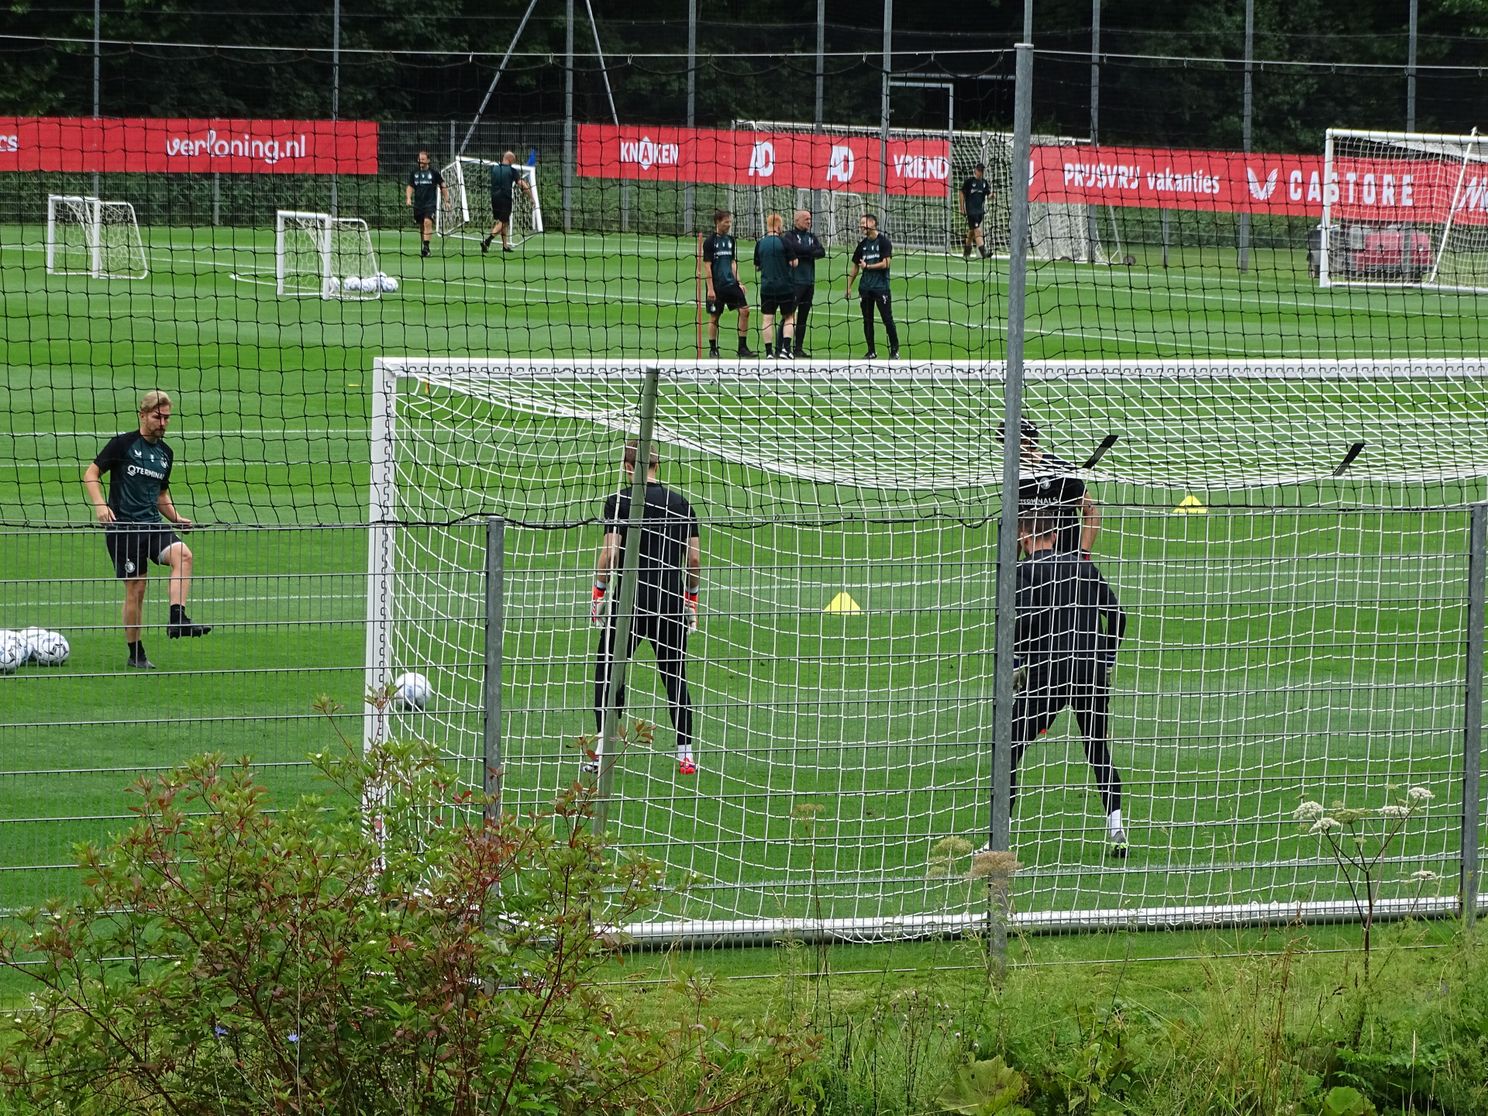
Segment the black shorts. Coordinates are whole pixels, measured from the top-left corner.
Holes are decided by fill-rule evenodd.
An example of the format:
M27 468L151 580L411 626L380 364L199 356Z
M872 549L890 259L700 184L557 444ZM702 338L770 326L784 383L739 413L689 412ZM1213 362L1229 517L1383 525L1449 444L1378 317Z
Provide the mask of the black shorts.
M706 312L711 316L716 316L720 314L726 309L736 310L749 307L747 292L740 286L716 289L716 297L706 301Z
M773 315L778 313L783 316L790 316L796 310L796 301L793 294L779 296L762 292L760 310L763 315Z
M436 210L426 210L414 208L413 221L416 227L422 227L425 220L432 221L436 219Z
M117 578L131 580L147 576L147 563L164 564L162 556L169 547L181 541L175 532L159 524L119 524L106 527L105 540L107 550L114 563Z
M513 206L513 199L509 197L505 198L498 198L493 196L491 200L491 207L494 221L501 222L509 222Z
M966 219L968 228L972 230L978 229L982 224L984 220L984 214L980 214L966 213Z

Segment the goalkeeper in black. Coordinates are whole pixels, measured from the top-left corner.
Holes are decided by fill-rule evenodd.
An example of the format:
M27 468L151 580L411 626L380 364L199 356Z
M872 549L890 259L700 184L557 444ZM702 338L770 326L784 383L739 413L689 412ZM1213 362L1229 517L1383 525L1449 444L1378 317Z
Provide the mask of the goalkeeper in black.
M700 572L700 534L697 515L685 497L661 485L657 479L659 456L653 445L649 458L637 581L627 659L631 659L642 638L650 642L665 689L676 740L676 755L679 775L695 775L697 770L693 750L693 709L685 669L687 636L697 625ZM597 556L591 608L591 623L603 626L595 669L595 717L597 730L603 732L603 716L607 707L617 631L615 609L605 609L607 591L618 601L619 576L624 568L633 479L639 447L633 442L627 443L623 457L625 481L623 490L608 497L603 510L604 538ZM613 696L617 717L624 707L624 685Z
M1018 528L1020 547L1028 557L1018 564L1016 592L1014 700L1012 724L1011 787L1015 802L1018 766L1029 742L1049 728L1066 705L1073 710L1107 818L1107 837L1110 856L1124 859L1129 848L1122 820L1122 785L1112 761L1109 740L1111 676L1128 621L1116 595L1094 563L1059 547L1060 509L1050 504L1035 482L1020 483Z

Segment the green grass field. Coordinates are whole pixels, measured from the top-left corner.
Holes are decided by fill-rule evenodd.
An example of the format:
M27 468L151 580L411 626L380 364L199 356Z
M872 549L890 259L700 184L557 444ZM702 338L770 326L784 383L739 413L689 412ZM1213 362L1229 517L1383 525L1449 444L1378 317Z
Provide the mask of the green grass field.
M692 243L622 235L544 236L505 257L450 240L422 262L412 233L374 232L380 264L403 288L372 303L276 298L270 232L146 229L151 277L132 283L46 275L38 228L0 228L0 408L14 450L0 485L0 626L63 628L74 649L67 667L0 677L0 909L72 887L69 846L124 824L129 780L205 749L252 755L280 795L307 787L306 752L325 747L334 729L309 708L318 692L342 702L341 732L361 734L370 386L375 356L692 358L697 335ZM1327 393L1275 384L1246 403L1262 437L1144 388L1052 381L1029 386L1054 446L1073 456L1119 414L1134 446L1189 441L1194 454L1260 463L1285 434L1328 453L1360 423L1411 436L1472 467L1440 484L1413 476L1203 492L1207 515L1171 515L1184 489L1114 482L1097 488L1107 516L1097 554L1134 620L1120 669L1114 731L1135 850L1125 866L1104 859L1100 812L1069 716L1029 752L1013 839L1022 862L1017 908L1045 912L1340 897L1335 869L1289 820L1301 796L1379 805L1389 784L1427 784L1438 799L1402 851L1401 868L1455 872L1466 558L1463 503L1484 497L1471 415L1488 413L1483 383L1458 384L1449 400L1407 383ZM932 863L945 836L981 843L988 822L993 526L985 488L955 517L878 516L891 501L879 490L867 514L832 487L829 514L802 515L801 500L824 491L678 451L672 480L705 509L705 624L692 650L702 772L693 784L674 777L664 699L644 651L631 685L631 710L659 725L654 749L628 753L617 782L619 835L696 880L667 917L914 916L975 910L978 889ZM1243 276L1227 252L1189 250L1164 269L1141 253L1131 268L1043 264L1029 275L1029 356L1069 360L1480 356L1483 327L1472 297L1412 291L1316 290L1298 253L1256 252ZM573 739L590 730L588 576L607 476L553 468L536 422L497 496L559 480L570 528L512 530L503 714L510 804L533 809L576 772ZM194 612L218 630L189 646L164 640L164 584L151 585L146 640L160 672L125 674L115 587L77 479L106 437L130 426L138 393L156 385L176 394L174 500L199 522ZM1001 359L1006 337L1006 263L906 254L894 269L896 311L910 360ZM406 644L437 680L440 743L471 755L480 646L466 625L412 614ZM843 299L844 252L824 265L809 339L812 356L847 361L862 354L856 303ZM999 391L961 407L953 425L916 436L984 442L1002 407ZM895 399L874 399L861 431L840 414L843 456L881 442ZM455 469L463 510L514 512ZM726 514L727 490L756 493L752 515ZM477 526L447 531L444 544L470 552ZM856 615L822 611L843 590L864 609ZM738 435L774 428L768 413Z

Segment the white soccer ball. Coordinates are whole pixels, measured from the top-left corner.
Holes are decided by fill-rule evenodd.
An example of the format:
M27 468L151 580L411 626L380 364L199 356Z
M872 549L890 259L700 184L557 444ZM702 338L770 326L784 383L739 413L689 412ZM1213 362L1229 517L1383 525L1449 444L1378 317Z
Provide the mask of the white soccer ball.
M381 272L379 272L376 278L378 285L383 292L396 292L399 288L399 282L396 278Z
M66 662L70 654L70 647L68 641L60 632L33 627L22 630L19 634L28 646L30 661L43 666L58 666Z
M398 707L406 711L422 711L432 697L432 687L426 676L413 672L406 672L398 676L393 682L393 700Z
M341 285L339 279L333 275L325 278L323 286L323 295L326 297L332 297L339 293Z
M29 659L29 647L16 631L0 630L0 675L14 672Z

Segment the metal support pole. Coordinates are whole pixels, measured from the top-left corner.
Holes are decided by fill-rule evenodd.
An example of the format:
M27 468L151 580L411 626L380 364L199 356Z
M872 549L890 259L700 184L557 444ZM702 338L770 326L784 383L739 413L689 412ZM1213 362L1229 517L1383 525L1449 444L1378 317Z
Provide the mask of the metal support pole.
M1090 142L1092 146L1099 146L1099 115L1101 16L1101 0L1092 0L1091 24L1090 109ZM1087 243L1090 247L1090 262L1094 262L1095 247L1099 242L1098 206L1089 206L1087 210Z
M576 155L575 147L574 94L574 0L566 0L565 31L564 124L564 156L562 172L562 192L563 228L566 233L572 231L572 203L573 175Z
M340 68L341 22L341 0L333 0L332 21L332 81L330 113L333 122L339 119ZM338 215L338 176L333 168L331 176L329 214L334 217Z
M1479 892L1481 765L1484 742L1484 709L1485 625L1488 621L1488 541L1488 503L1478 503L1470 508L1467 623L1462 808L1462 849L1460 873L1460 892L1461 914L1469 926L1475 921Z
M501 813L501 798L504 776L501 739L503 646L505 620L504 603L505 520L493 516L486 521L485 628L483 706L483 784L485 795L484 817L493 822Z
M481 103L454 156L457 157L465 152L504 72L506 66L539 0L529 0L528 7L524 13Z
M815 90L813 120L813 133L818 135L822 132L824 121L825 45L825 0L817 0L816 48L815 67ZM820 209L822 191L815 187L811 190L810 203L813 214Z
M101 0L94 0L93 21L93 116L97 120L101 115ZM100 173L95 170L92 176L92 194L96 197L100 196Z
M586 10L590 24L607 99L610 109L613 123L618 129L620 122L598 29L591 0L585 0ZM632 188L632 183L628 180L622 180L620 187L620 215L619 226L622 231L629 231Z
M1405 131L1415 131L1418 30L1418 0L1409 0L1407 67L1407 97L1406 102Z
M1017 505L1020 443L1018 432L1022 414L1029 216L1028 205L1031 138L1033 46L1028 41L1016 44L1016 87L1011 179L1010 247L1003 455L1001 507L995 583L996 587L992 799L990 805L990 849L1004 851L1010 849L1010 815L1015 599L1017 555ZM1006 956L1006 911L1001 911L990 926L992 944L999 961Z
M892 223L888 215L888 149L890 136L893 14L893 0L883 0L883 35L881 97L880 190L881 204L879 220L881 227L892 228Z
M630 635L633 629L649 460L659 388L660 368L654 366L646 369L639 406L636 463L632 478L619 597L613 604L614 611L601 632L601 657L610 624L614 628L598 745L598 790L594 808L595 831L602 834L607 824L614 765L617 759L615 744L620 714L618 698L624 687L629 658Z
M1246 0L1245 13L1244 66L1242 104L1242 149L1248 156L1252 145L1253 109L1254 8L1254 0ZM1243 210L1239 213L1237 234L1238 246L1237 267L1241 273L1248 271L1250 263L1250 243L1251 225L1250 212Z
M698 0L688 0L687 68L686 83L686 125L689 130L696 126L697 35L698 25ZM683 223L682 234L687 235L697 231L695 208L695 186L690 180L684 185L683 200Z

